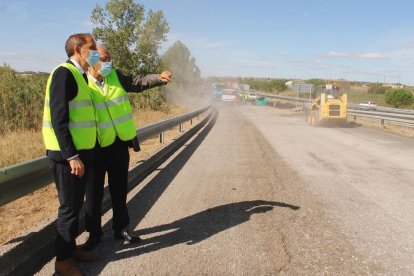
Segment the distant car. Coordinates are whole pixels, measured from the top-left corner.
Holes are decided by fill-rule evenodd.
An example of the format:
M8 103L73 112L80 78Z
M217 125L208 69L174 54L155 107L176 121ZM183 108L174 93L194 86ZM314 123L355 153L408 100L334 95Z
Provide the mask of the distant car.
M223 94L221 97L221 100L225 102L236 102L237 100L237 99L236 95L227 94Z
M258 98L256 93L252 93L248 95L248 99L251 100L256 100Z
M377 104L375 102L369 101L363 101L365 102L361 102L358 106L359 109L362 110L376 110L377 108Z
M237 100L236 90L230 89L224 89L223 91L223 95L221 96L221 100L225 102L236 102Z

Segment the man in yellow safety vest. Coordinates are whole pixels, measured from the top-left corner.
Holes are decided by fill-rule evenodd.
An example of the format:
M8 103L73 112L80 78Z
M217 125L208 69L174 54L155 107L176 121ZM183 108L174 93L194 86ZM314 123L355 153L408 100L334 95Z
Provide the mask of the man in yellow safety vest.
M56 255L55 270L60 275L83 275L74 262L94 261L98 259L96 255L77 248L75 240L78 233L79 215L85 193L85 187L93 180L94 174L95 149L97 137L96 132L95 113L85 72L89 66L95 65L99 59L96 43L90 34L73 34L67 40L65 46L66 52L69 59L54 69L48 79L46 89L42 131L50 169L52 170L58 195L59 203L57 222L57 234L55 244L55 251Z
M127 92L134 92L138 93L153 87L166 84L171 81L171 74L168 70L158 74L152 74L144 76L126 76L117 70L113 69L110 53L103 47L98 46L100 60L94 67L90 67L88 72L89 84L92 90L92 97L96 113L98 137L100 148L97 160L97 167L94 185L88 185L86 193L86 229L90 234L88 239L82 248L87 251L92 250L100 241L102 233L101 224L101 212L105 173L108 172L108 184L112 202L113 214L112 226L115 238L129 242L137 242L141 239L129 229L129 216L126 203L129 160L128 146L135 140L137 143L136 132L136 127L133 120L132 111Z

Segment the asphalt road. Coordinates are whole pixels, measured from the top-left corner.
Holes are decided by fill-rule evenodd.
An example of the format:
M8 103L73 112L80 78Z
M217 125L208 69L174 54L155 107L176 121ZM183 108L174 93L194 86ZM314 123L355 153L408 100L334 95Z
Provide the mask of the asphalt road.
M414 199L414 140L391 135L380 131L352 125L348 128L314 128L307 125L303 116L267 107L220 105L218 118L214 121L135 189L129 195L130 225L145 239L139 244L124 244L112 239L110 212L105 215L104 239L96 251L102 257L102 261L81 265L82 271L89 275L238 275L313 274L344 275L392 274L405 275L414 274ZM53 274L53 259L37 274L48 275ZM85 239L84 235L79 238L80 242Z

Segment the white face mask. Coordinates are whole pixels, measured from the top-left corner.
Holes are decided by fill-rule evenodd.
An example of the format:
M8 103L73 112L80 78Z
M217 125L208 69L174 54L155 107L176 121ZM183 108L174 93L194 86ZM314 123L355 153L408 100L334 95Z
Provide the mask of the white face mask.
M101 76L106 77L111 72L112 68L112 62L101 62L101 66L99 70L98 71L98 72Z
M81 48L88 51L89 51L89 56L88 58L84 58L85 60L89 65L91 67L95 66L98 63L99 59L99 54L98 50L93 50Z

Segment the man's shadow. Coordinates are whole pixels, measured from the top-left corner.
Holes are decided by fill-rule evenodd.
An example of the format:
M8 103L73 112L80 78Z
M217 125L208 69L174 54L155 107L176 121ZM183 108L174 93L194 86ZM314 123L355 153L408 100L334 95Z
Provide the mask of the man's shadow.
M181 219L171 223L144 229L139 230L137 234L142 235L143 239L139 244L132 244L124 245L130 250L124 250L115 254L114 259L121 259L152 252L164 248L184 243L191 245L198 243L207 239L216 234L241 224L248 221L253 214L267 213L277 207L282 207L289 208L293 210L297 210L301 207L279 202L256 200L252 201L246 201L218 206ZM145 238L144 235L150 235L153 237Z

